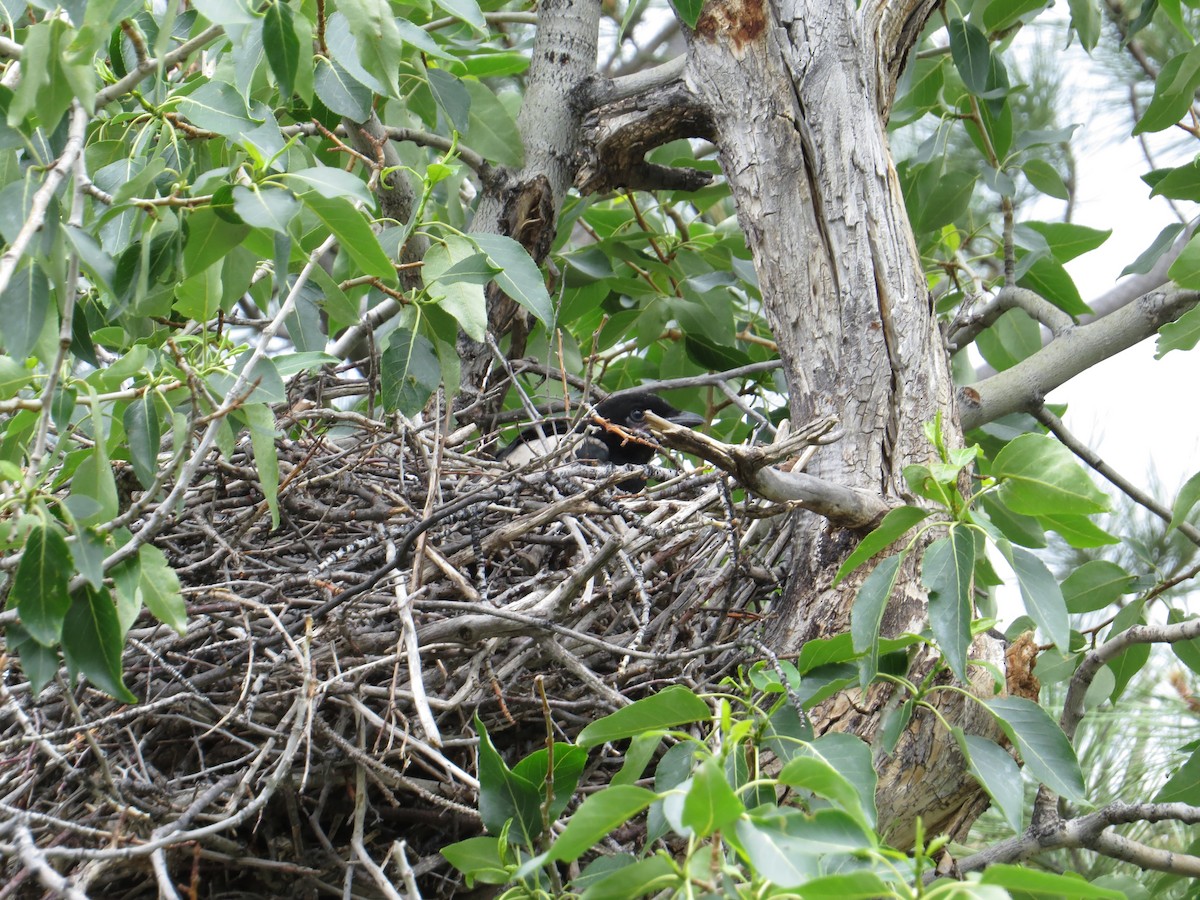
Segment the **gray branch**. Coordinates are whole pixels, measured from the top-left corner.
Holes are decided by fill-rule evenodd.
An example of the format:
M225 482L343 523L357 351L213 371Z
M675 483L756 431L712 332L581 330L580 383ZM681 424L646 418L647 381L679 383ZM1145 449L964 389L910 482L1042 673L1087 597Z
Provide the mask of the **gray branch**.
M1022 834L959 860L956 867L960 873L981 870L998 863L1016 863L1050 850L1063 849L1084 849L1129 862L1142 868L1193 877L1200 876L1200 858L1186 854L1163 851L1106 831L1110 826L1138 822L1178 821L1187 824L1200 824L1200 807L1179 803L1151 803L1133 804L1115 802L1087 815L1055 823L1052 827L1039 831L1032 827Z
M1076 730L1085 713L1084 700L1087 691L1097 673L1103 666L1134 645L1150 643L1175 643L1200 638L1200 618L1168 625L1135 625L1117 635L1086 654L1070 680L1060 724L1068 738L1073 738Z
M1009 369L958 390L958 405L963 429L967 430L1015 412L1032 412L1040 406L1049 392L1083 371L1152 335L1164 324L1174 320L1200 302L1200 291L1163 290L1152 292L1094 322L1065 329L1047 346Z
M873 527L890 509L880 496L829 482L800 471L788 471L771 464L798 454L803 448L829 442L836 423L831 417L811 422L778 443L766 446L729 445L689 428L677 425L648 412L645 419L652 431L667 446L702 458L730 474L742 485L765 499L797 506L823 516L839 526L856 529Z

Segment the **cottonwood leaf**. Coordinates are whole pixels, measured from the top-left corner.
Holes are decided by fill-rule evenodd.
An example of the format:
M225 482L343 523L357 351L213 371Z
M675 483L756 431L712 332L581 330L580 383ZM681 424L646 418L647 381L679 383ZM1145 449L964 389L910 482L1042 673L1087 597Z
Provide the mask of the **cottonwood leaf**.
M1030 774L1061 796L1077 802L1083 800L1085 788L1078 761L1070 744L1062 730L1042 707L1024 698L1011 696L990 699L984 702L996 716L999 726L1017 746Z

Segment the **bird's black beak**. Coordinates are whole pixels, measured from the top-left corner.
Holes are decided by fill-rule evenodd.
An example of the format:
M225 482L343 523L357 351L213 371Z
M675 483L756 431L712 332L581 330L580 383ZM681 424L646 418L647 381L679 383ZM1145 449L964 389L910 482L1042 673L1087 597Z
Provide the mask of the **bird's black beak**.
M681 412L665 417L670 422L683 426L694 428L705 423L705 419L700 415L690 412Z

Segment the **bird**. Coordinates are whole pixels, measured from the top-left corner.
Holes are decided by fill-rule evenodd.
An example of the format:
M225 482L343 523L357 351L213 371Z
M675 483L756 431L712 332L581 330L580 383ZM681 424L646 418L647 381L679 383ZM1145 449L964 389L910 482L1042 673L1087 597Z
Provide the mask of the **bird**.
M647 465L658 451L644 425L645 413L650 412L676 424L694 428L706 421L698 414L678 410L661 397L648 391L631 391L613 395L594 406L595 416L616 428L606 427L589 416L573 428L567 419L552 419L535 426L524 429L518 437L498 454L498 458L515 467L521 467L534 460L553 456L565 446L573 446L573 459L620 465ZM645 485L644 479L634 478L621 482L618 486L627 491L638 491Z

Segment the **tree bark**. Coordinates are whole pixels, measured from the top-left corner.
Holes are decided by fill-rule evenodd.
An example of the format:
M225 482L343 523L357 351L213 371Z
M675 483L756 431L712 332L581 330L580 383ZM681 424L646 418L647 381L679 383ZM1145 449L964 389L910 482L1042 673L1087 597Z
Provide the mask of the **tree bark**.
M539 266L545 260L553 241L562 202L574 179L583 110L576 98L595 72L601 3L597 0L542 0L538 6L539 21L529 68L525 98L517 122L526 157L519 172L503 172L486 187L471 225L474 231L504 234L520 242ZM472 417L478 419L498 406L503 394L481 398L494 363L491 348L460 333L457 347L462 364L461 402L464 407L482 400L482 406ZM493 285L488 292L489 333L498 339L511 334L510 356L522 355L529 325L528 314Z
M758 273L766 310L784 362L792 414L798 423L829 414L840 418L846 437L818 453L808 470L819 478L900 502L910 499L902 471L907 464L929 461L932 451L922 427L941 413L949 444L961 444L947 355L925 283L884 131L896 78L907 51L931 10L931 4L886 4L860 9L850 2L814 3L801 0L714 0L705 7L691 38L685 81L709 113L721 160ZM924 817L927 829L961 829L981 811L980 795L948 733L929 716L915 718L893 754L878 753L880 823L891 841L903 847L913 839L916 816ZM794 653L805 641L846 631L858 580L832 587L833 575L861 536L809 515L796 543L789 587L774 614L771 642L779 653ZM877 685L864 697L841 695L817 710L814 719L823 730L850 730L870 740L893 691ZM915 558L909 558L884 618L884 635L922 630L927 600ZM977 704L957 701L944 713L969 731L996 735L991 719ZM984 638L972 652L1002 666L1000 644ZM993 691L987 675L972 687L985 696ZM930 658L915 660L914 670L928 670Z

